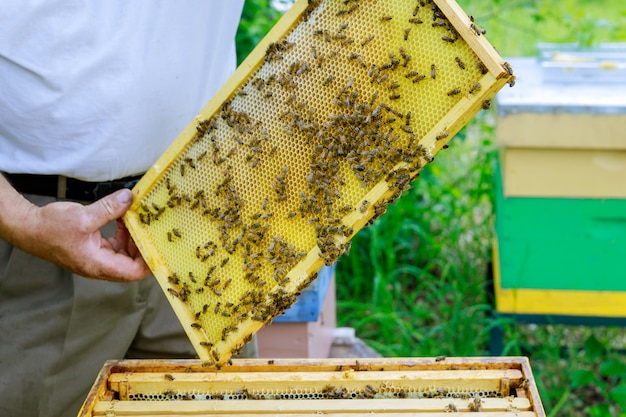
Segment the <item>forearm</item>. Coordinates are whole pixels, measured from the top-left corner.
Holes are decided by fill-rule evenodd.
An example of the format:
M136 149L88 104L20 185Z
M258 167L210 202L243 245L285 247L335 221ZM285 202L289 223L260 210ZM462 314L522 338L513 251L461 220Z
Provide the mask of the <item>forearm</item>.
M17 248L83 276L92 278L116 281L127 281L141 279L150 272L125 228L120 222L114 237L106 239L101 234L99 230L107 224L120 218L131 204L132 196L129 190L121 190L105 197L89 205L68 201L58 201L39 207L31 203L13 188L7 180L0 174L0 237Z
M26 249L28 238L31 233L29 231L34 230L33 221L36 216L37 207L31 203L18 192L13 187L3 175L0 175L0 237L12 245L22 249Z

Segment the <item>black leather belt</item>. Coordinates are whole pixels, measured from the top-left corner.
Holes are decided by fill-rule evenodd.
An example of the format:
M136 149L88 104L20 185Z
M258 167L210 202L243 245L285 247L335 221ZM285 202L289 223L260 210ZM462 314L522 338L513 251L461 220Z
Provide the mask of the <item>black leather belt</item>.
M63 176L55 175L15 174L3 173L9 182L15 187L17 191L23 194L31 194L55 197L61 199L84 201L92 202L97 200L122 188L132 188L142 176L136 176L126 177L111 181L99 182L91 182L83 181Z

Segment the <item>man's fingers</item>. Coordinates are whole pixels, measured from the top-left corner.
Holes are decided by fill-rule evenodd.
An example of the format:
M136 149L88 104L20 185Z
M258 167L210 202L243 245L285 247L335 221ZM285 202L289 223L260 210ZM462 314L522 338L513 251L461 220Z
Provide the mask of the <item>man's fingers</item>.
M92 220L92 224L96 229L100 229L110 222L120 218L128 209L132 202L132 192L128 189L122 189L99 200L85 207Z

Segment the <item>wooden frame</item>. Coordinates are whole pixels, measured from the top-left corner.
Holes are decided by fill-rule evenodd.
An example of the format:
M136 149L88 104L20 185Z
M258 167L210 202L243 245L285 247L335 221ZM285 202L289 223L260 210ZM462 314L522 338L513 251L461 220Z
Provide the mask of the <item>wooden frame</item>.
M322 265L332 263L348 249L351 237L384 211L387 204L395 199L463 126L513 77L512 71L483 36L482 32L453 0L424 1L419 21L414 2L355 2L349 6L329 0L298 0L134 188L134 203L124 218L127 228L166 294L201 359L223 365L255 332L291 305L297 294L311 282ZM289 249L288 261L279 260L272 249L277 241ZM248 220L261 215L274 216L262 222ZM285 165L285 160L301 156L293 165ZM372 36L364 39L363 30L374 31ZM274 240L259 242L272 232Z

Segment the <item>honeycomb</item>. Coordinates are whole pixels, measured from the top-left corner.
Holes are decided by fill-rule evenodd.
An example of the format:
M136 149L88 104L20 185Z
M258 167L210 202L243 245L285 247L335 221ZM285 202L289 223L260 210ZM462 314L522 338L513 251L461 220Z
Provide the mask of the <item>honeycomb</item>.
M399 0L300 0L293 6L229 80L134 188L135 202L124 218L129 230L170 301L201 359L220 367L239 351L258 329L291 306L324 264L331 265L350 248L351 236L385 211L387 204L399 197L419 173L478 110L488 108L489 100L506 82L513 84L513 73L484 38L484 33L453 1Z

